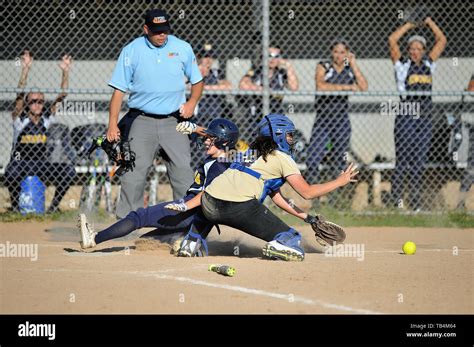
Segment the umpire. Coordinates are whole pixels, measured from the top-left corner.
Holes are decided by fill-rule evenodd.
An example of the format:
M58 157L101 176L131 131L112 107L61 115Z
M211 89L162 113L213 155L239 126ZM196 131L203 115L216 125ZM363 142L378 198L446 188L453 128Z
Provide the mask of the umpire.
M154 9L145 13L144 35L134 40L122 49L109 85L115 89L110 102L109 121L107 136L108 141L130 140L130 147L136 154L136 168L122 176L120 200L116 212L117 217L123 218L131 211L144 206L144 190L147 171L152 164L156 152L160 151L164 160L173 191L173 198L177 199L185 195L188 185L193 179L193 173L190 167L190 144L187 136L176 132L175 127L179 119L192 117L196 105L203 91L203 82L192 48L188 43L170 34L169 16L164 10ZM122 101L126 92L130 93L128 103L129 111L117 124ZM185 95L185 76L191 84L191 96L187 102Z

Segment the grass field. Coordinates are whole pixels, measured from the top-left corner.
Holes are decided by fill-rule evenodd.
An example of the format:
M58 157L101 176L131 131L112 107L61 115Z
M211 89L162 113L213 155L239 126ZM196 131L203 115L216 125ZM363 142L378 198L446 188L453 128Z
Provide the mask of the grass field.
M366 213L355 213L351 211L340 211L329 208L323 208L317 212L330 220L341 225L349 227L358 226L424 227L461 228L474 228L474 214L463 212L421 213L416 214L412 213L405 213L394 210L374 211L370 211ZM78 212L74 210L44 215L38 215L32 214L24 216L18 213L5 212L0 214L0 223L4 223L30 221L66 221L74 219ZM304 225L304 222L277 209L271 207L271 210L286 222L292 225ZM99 209L94 217L97 221L105 223L111 223L116 219L106 213L104 209Z

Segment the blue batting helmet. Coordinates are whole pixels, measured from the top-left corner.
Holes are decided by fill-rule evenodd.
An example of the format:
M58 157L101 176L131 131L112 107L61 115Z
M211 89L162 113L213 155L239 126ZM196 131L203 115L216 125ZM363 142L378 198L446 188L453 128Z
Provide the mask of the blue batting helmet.
M262 119L257 126L259 136L264 136L271 137L277 145L279 150L292 156L292 146L287 142L286 135L289 133L293 133L296 129L294 123L286 116L282 114L268 114Z
M234 148L238 140L239 136L239 130L237 126L231 120L219 118L212 120L212 121L204 132L209 136L215 138L214 143L215 146L220 149L224 149L225 146L229 148Z

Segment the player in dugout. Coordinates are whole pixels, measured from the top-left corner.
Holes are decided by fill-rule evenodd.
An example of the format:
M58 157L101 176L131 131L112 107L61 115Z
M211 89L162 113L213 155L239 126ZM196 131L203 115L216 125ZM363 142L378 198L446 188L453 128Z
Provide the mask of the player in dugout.
M394 207L403 208L409 205L416 212L422 209L421 193L423 171L427 160L432 138L432 116L433 104L431 95L409 95L400 97L401 107L398 109L403 110L395 119L395 127L394 131L396 163L391 182L392 186L391 196ZM428 92L432 91L433 77L436 67L436 62L446 47L447 40L444 34L432 18L421 16L421 20L410 20L395 30L388 39L391 59L394 65L397 87L400 92L411 91ZM408 40L408 57L403 57L398 42L408 31L425 24L433 32L435 39L435 44L427 54L427 42L425 38L419 35L413 35ZM409 186L408 187L410 198L409 204L405 204L403 199L405 174L410 174Z
M268 52L268 64L269 68L268 73L269 81L269 85L272 91L283 91L286 89L290 91L297 91L299 88L299 81L294 67L290 60L284 58L282 49L278 46L270 46ZM263 65L252 63L252 66L241 79L239 83L239 89L246 91L263 91ZM245 105L247 109L246 120L247 129L254 129L261 119L263 103L260 96L254 95L249 98L247 96L239 98ZM281 114L286 113L283 104L283 95L270 95L270 113L276 113Z
M9 190L11 203L11 211L19 211L19 200L21 188L21 182L25 177L36 175L43 181L52 181L56 187L54 197L46 213L58 212L61 201L69 188L76 174L73 164L63 163L53 163L49 161L47 148L48 130L51 124L55 122L55 116L57 105L63 101L67 94L63 91L47 108L44 94L40 92L30 92L25 95L19 92L15 101L15 107L12 113L13 127L13 143L10 161L5 170L5 183ZM33 63L33 55L26 49L21 56L21 74L18 88L25 88L29 71ZM61 89L68 89L69 71L72 65L72 56L64 55L59 65L62 72Z

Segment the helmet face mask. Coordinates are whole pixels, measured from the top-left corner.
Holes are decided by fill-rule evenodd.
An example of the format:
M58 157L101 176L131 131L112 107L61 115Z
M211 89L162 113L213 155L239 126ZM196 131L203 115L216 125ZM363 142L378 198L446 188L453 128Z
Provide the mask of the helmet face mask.
M286 116L282 114L269 114L262 119L258 126L258 132L260 136L265 136L272 137L273 141L277 144L279 150L293 157L293 147L296 142L292 135L297 131L292 121Z
M201 137L197 139L197 141L199 149L205 148L207 145L208 139L209 141L209 147L215 146L215 143L217 139L217 137L208 135L207 136Z
M199 148L205 152L205 155L210 156L214 158L219 155L224 151L220 147L216 146L216 141L219 140L215 137L211 136L206 136L199 139L201 143Z
M295 132L293 131L288 131L290 132L286 132L286 140L289 146L291 151L293 152L296 141Z
M203 138L203 142L206 143L209 139L209 146L215 146L215 142L217 139L216 137L208 136L207 136Z

